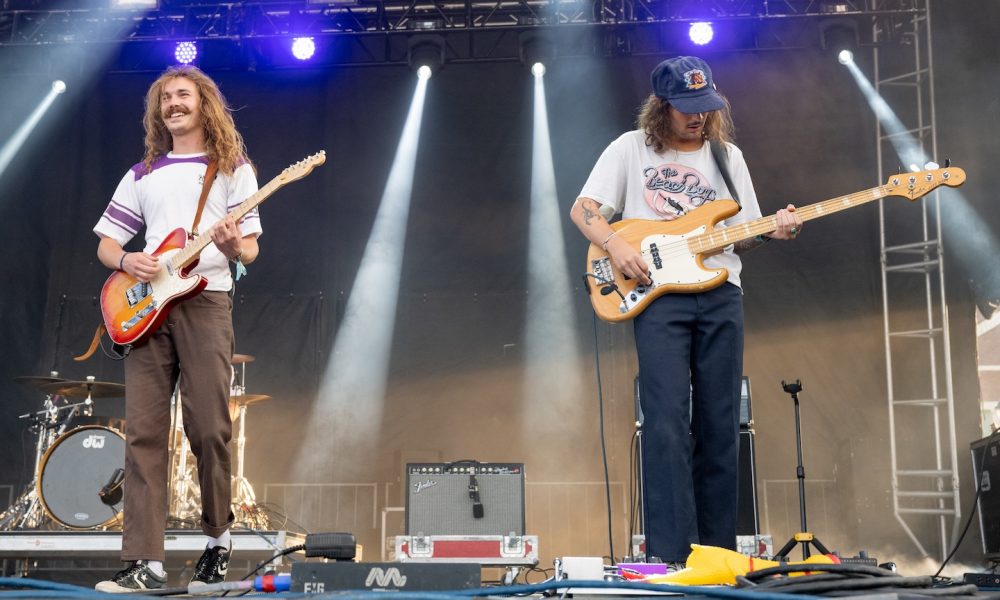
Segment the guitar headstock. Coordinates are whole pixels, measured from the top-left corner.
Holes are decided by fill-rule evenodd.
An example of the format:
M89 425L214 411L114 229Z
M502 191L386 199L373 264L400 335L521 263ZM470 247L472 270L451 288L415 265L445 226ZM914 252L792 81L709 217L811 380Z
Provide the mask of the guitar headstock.
M297 162L284 169L278 177L282 182L287 183L300 179L306 176L316 167L325 163L326 158L325 151L322 150Z
M898 174L890 176L884 186L889 196L901 196L913 201L927 194L942 185L957 187L963 184L967 178L963 169L955 167L943 168Z

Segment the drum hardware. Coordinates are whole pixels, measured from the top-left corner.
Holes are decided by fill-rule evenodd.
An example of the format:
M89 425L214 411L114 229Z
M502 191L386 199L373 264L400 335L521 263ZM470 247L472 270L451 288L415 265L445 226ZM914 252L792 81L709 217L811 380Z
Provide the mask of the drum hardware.
M108 427L96 425L87 425L72 429L57 439L45 453L37 480L36 491L47 516L67 528L79 530L100 528L119 524L121 509L115 506L121 502L121 483L124 478L125 439L122 433Z
M0 513L0 530L5 530L38 528L46 522L46 516L36 490L43 456L48 449L63 432L73 412L64 412L69 406L59 406L60 401L66 400L50 393L45 396L42 410L25 414L17 417L28 421L28 430L36 436L34 467L32 473L32 479L22 492L7 509ZM41 376L25 376L13 378L15 382L36 387L66 381L58 377L58 373L53 371L49 377Z
M244 476L245 452L245 427L247 407L251 404L269 400L271 396L263 395L238 395L231 396L229 402L231 415L233 415L233 407L236 406L236 418L239 422L237 439L236 473L232 483L233 488L232 495L233 512L236 516L237 521L252 529L259 530L267 529L269 525L269 520L266 514L257 506L253 489L248 479Z
M200 518L201 499L195 460L183 428L182 399L180 389L179 379L171 398L172 410L169 451L170 463L168 472L169 482L168 515L170 519L182 522L198 522Z

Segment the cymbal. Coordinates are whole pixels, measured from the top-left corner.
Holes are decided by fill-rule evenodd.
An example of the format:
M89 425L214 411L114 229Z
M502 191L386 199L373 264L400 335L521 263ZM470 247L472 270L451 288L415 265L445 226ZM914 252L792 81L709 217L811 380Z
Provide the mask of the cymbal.
M12 378L14 382L22 384L29 385L36 387L40 387L46 384L58 383L67 381L66 379L57 377L45 376L21 376Z
M232 358L232 364L240 364L252 362L255 360L255 357L251 355L241 354L234 354Z
M269 400L272 397L266 395L255 394L257 395L242 395L230 396L229 400L230 404L237 405L249 405Z
M38 386L47 393L62 396L84 398L88 397L95 398L125 397L125 385L111 382L63 381Z

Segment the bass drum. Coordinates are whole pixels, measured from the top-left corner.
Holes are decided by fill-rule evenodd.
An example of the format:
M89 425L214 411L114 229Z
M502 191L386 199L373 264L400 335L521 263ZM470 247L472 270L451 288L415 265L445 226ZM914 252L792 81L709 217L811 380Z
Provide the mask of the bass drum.
M118 520L119 516L118 510L103 503L98 494L125 464L125 437L118 430L93 424L76 428L60 436L46 452L41 463L37 491L44 509L53 520L71 529L90 529L106 526Z

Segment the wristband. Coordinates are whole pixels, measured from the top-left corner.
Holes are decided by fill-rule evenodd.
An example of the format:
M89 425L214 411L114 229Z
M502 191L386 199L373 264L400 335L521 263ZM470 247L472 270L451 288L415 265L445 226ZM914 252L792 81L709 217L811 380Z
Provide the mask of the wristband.
M612 231L612 233L607 236L607 237L602 244L602 248L606 253L607 249L607 245L610 240L613 237L617 234L617 231Z
M129 253L128 252L124 252L120 258L118 270L123 271L124 271L123 267L123 263L125 258Z

